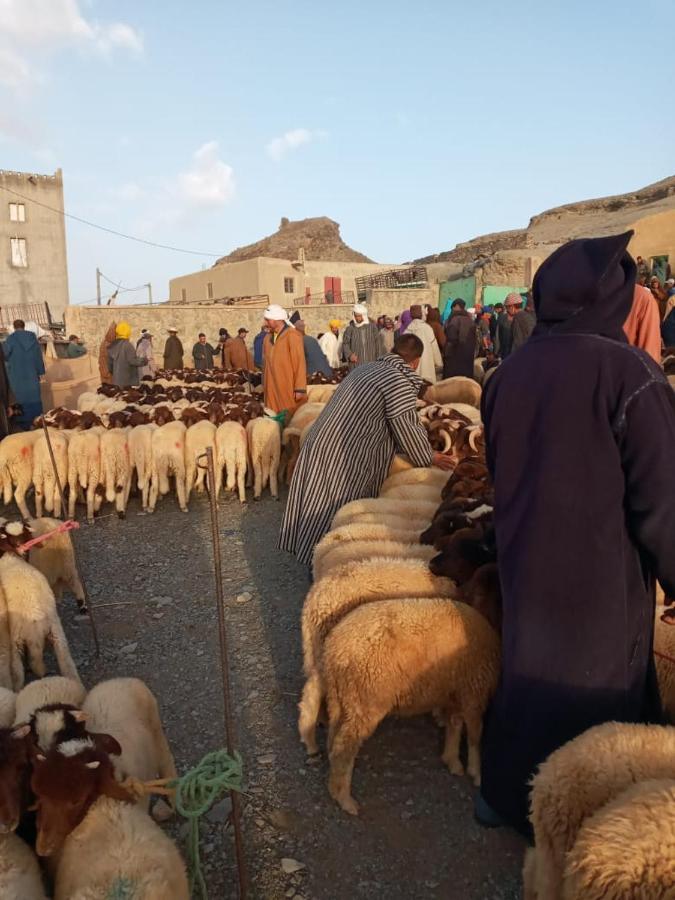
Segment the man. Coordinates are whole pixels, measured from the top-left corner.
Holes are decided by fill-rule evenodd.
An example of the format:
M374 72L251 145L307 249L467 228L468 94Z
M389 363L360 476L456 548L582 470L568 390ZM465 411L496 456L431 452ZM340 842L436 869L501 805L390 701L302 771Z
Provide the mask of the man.
M116 327L116 338L108 348L108 367L112 374L112 383L120 387L126 387L138 385L140 377L139 369L147 364L147 358L143 356L137 356L136 351L129 339L131 335L131 326L126 322L120 322Z
M177 329L171 326L168 330L169 336L166 341L163 355L164 369L182 369L184 365L183 362L183 346L177 335Z
M301 319L295 322L295 329L302 334L307 374L310 375L319 372L329 378L333 377L333 371L329 363L316 338L306 334L306 323Z
M192 354L195 370L201 370L212 369L214 366L214 356L215 350L206 340L206 335L203 333L199 333L198 340L193 347Z
M283 412L287 422L299 405L306 402L307 390L307 373L302 335L290 324L287 313L281 306L274 304L264 310L264 320L269 332L263 344L263 358L264 372L263 381L265 406L278 414Z
M668 296L666 291L662 288L660 280L657 276L652 276L649 281L649 288L658 305L660 318L663 319L665 314Z
M40 390L40 377L45 374L44 360L41 347L34 333L25 329L25 321L18 319L13 322L14 332L8 336L3 345L3 350L10 386L16 402L23 410L22 414L16 418L16 422L23 427L29 427L35 417L39 416L43 411Z
M445 324L446 344L444 349L443 378L457 376L474 377L474 360L476 355L477 327L474 321L466 309L465 300L457 298L452 304L450 317Z
M385 352L377 324L369 322L366 306L357 303L353 308L352 320L345 330L343 337L343 344L342 351L343 357L351 369L358 365L374 361Z
M416 373L425 346L416 335L407 334L397 339L393 352L372 363L358 366L338 387L331 401L315 422L302 447L293 477L280 535L279 547L297 555L300 562L310 565L314 547L329 529L334 514L341 506L354 499L377 496L396 452L405 454L414 466L425 467L433 463L444 469L451 468L451 458L433 451L416 411L416 404L422 381Z
M498 318L495 345L495 350L502 360L506 359L512 351L513 347L513 336L512 329L513 321L517 313L522 308L522 299L521 295L515 292L510 292L505 299L504 307L506 311Z
M645 287L635 284L632 305L628 316L623 325L623 330L629 343L644 350L660 365L661 359L661 331L658 305L650 290Z
M645 279L645 283L649 278L650 274L650 270L649 266L642 256L638 255L636 258L637 274L637 280Z
M246 344L246 338L249 330L242 327L238 329L237 337L228 341L224 351L224 368L231 371L238 370L253 371L254 367L253 357Z
M512 352L524 345L531 335L536 325L536 317L532 300L531 295L528 293L527 302L525 308L517 311L513 319L511 331L512 341Z
M441 368L443 364L438 344L432 327L423 320L423 310L421 305L414 305L410 307L411 321L406 331L407 334L414 334L421 340L424 346L424 350L417 369L418 376L431 384L435 384L437 380L436 368Z
M494 306L490 319L490 337L493 348L496 340L497 328L500 317L504 314L504 307L502 303L496 303Z
M384 321L384 326L380 335L383 347L383 351L387 353L392 352L395 340L395 322L389 317L385 316Z
M341 365L342 355L342 340L340 335L340 331L342 324L341 320L334 319L329 321L329 331L323 334L319 340L319 345L327 360L332 369L336 369Z
M528 834L528 782L539 764L554 750L594 725L607 721L652 722L660 715L652 652L654 609L653 577L657 577L667 595L675 596L675 468L671 462L675 438L675 396L660 368L642 351L628 344L622 328L633 302L636 266L626 250L633 231L622 235L572 241L555 251L539 268L532 287L538 323L530 341L497 369L484 390L483 407L488 463L495 487L494 516L503 607L501 681L485 722L482 750L482 797L498 816ZM481 801L475 810L484 823L497 824Z
M86 355L87 351L81 339L77 335L71 334L69 337L69 342L66 349L66 358L77 358Z
M263 323L260 331L254 339L253 345L254 363L257 369L262 369L263 365L263 353L264 341L269 331L267 325Z
M215 356L220 358L220 366L225 369L228 368L227 363L226 352L232 340L227 329L222 326L219 330L219 334L215 352Z
M99 347L99 369L101 382L111 384L112 382L112 374L108 365L108 350L110 346L114 341L116 337L116 323L113 321L109 326Z

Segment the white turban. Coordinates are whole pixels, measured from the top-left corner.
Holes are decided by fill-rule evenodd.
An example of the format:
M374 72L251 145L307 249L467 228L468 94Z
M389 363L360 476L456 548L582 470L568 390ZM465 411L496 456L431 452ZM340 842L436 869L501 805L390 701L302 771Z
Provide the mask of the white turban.
M263 317L264 319L268 319L274 321L283 321L290 324L288 313L281 305L272 304L264 310Z
M359 327L368 323L369 321L368 314L368 310L366 306L362 304L356 304L353 308L353 316L357 315L361 315L363 317L363 321L361 323L357 323L354 318L353 323Z

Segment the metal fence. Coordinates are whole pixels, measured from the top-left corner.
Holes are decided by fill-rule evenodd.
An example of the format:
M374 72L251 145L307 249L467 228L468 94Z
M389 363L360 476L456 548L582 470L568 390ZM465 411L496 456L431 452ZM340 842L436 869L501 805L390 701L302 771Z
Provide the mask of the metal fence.
M0 327L8 331L16 319L20 319L26 322L33 321L45 329L51 328L52 322L48 304L44 302L40 303L21 305L0 305Z
M350 290L340 290L333 291L309 293L301 297L298 297L293 300L293 306L331 304L343 304L347 305L354 304L354 292Z
M412 266L404 268L393 269L356 278L357 294L360 300L365 299L368 289L390 289L420 287L426 287L428 283L426 266Z

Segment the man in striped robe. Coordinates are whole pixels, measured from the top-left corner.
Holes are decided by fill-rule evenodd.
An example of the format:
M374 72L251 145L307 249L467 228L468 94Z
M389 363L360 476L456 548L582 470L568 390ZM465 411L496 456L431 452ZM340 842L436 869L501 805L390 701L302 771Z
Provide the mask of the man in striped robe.
M370 322L367 313L367 309L364 305L356 304L353 309L353 316L343 335L342 353L345 360L349 365L350 369L363 364L376 361L385 351L379 328L375 323Z
M416 402L422 381L415 373L425 346L417 336L407 334L398 338L392 352L371 363L357 367L340 385L310 431L302 447L293 477L280 535L279 547L296 555L301 563L310 564L315 546L327 532L336 511L351 500L377 496L396 452L406 455L415 467L424 467L433 464L445 469L451 468L451 458L433 451L416 411Z

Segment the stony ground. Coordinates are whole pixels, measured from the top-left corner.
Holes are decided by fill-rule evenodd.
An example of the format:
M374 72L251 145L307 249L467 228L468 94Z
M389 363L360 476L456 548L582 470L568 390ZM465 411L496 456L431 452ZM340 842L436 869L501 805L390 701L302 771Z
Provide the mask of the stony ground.
M473 789L467 780L451 776L440 762L441 737L432 719L387 721L364 747L355 766L354 795L362 804L361 816L354 820L336 807L326 792L326 762L308 766L296 733L296 704L302 684L299 615L308 584L304 568L274 549L283 505L267 499L241 509L236 501L222 501L219 511L234 712L238 745L246 763L243 820L250 898L333 900L340 898L435 898L473 900L518 898L523 847L519 838L503 831L486 831L474 825L471 809ZM107 677L131 675L144 679L159 698L163 720L180 772L194 765L206 752L225 746L209 510L205 498L193 498L189 514L181 514L171 496L161 501L154 516L143 516L132 498L126 522L109 515L75 534L86 582L94 605L102 647L101 658L95 656L88 624L77 620L72 602L64 601L61 612L74 655L87 686ZM201 828L204 865L211 900L236 897L236 874L227 800L216 808ZM182 844L187 827L176 822L167 826Z

